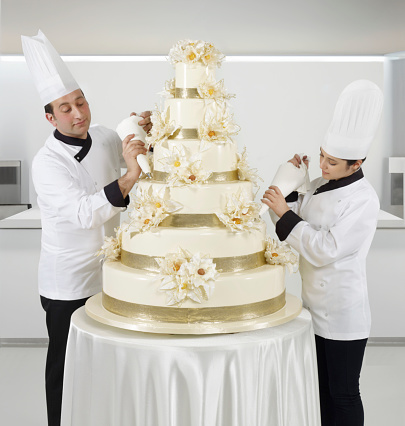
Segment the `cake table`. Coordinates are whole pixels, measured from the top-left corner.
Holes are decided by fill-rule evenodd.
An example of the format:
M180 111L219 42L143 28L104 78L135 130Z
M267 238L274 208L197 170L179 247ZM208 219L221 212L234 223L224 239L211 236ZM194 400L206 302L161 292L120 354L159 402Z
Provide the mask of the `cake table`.
M283 426L320 426L318 386L315 348L311 317L304 308L296 319L280 326L241 333L203 336L151 334L119 329L102 324L87 316L84 307L73 313L66 355L62 413L62 426Z

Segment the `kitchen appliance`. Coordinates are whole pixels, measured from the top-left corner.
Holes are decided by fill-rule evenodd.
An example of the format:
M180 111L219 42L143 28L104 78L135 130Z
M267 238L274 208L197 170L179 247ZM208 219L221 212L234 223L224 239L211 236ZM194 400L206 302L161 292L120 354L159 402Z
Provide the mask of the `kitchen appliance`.
M31 204L21 204L21 161L18 160L14 161L8 161L0 161L0 220L19 213L32 207Z

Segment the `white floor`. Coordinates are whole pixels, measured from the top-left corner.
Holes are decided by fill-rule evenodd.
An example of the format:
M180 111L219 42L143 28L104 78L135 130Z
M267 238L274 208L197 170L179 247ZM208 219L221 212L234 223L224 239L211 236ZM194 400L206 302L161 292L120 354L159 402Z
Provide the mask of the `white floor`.
M44 381L44 373L46 353L46 348L0 347L0 424L7 426L46 426L46 419ZM361 389L365 413L365 426L405 426L405 346L367 346L361 381Z

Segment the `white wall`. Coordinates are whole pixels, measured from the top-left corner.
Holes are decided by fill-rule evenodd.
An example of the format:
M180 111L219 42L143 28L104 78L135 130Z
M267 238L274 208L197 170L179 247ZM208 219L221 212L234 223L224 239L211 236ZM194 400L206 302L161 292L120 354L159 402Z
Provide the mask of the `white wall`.
M332 1L318 0L251 0L247 2L242 0L155 0L151 1L135 0L65 0L2 0L2 15L0 33L0 49L2 53L21 53L20 35L34 35L40 29L45 32L61 54L165 54L176 41L183 38L193 38L211 41L229 55L236 54L383 54L405 49L405 2L401 0L336 0Z

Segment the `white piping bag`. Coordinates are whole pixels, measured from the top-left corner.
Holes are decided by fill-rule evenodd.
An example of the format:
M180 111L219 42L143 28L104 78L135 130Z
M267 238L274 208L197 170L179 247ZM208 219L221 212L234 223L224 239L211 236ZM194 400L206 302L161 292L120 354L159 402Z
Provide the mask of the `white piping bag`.
M130 116L122 121L117 127L116 130L119 136L122 140L130 134L136 134L132 140L140 140L145 143L146 139L146 133L142 127L138 123L144 118L139 116ZM151 174L151 170L147 156L144 154L139 154L136 159L143 172L150 178L152 178Z
M301 193L305 193L308 191L310 182L309 177L308 169L303 160L304 154L299 154L301 161L299 169L290 162L284 163L280 165L274 177L270 186L277 186L280 190L283 196L286 197L294 191ZM269 207L268 205L263 203L263 205L259 213L260 217L268 211ZM310 161L309 156L306 160Z

